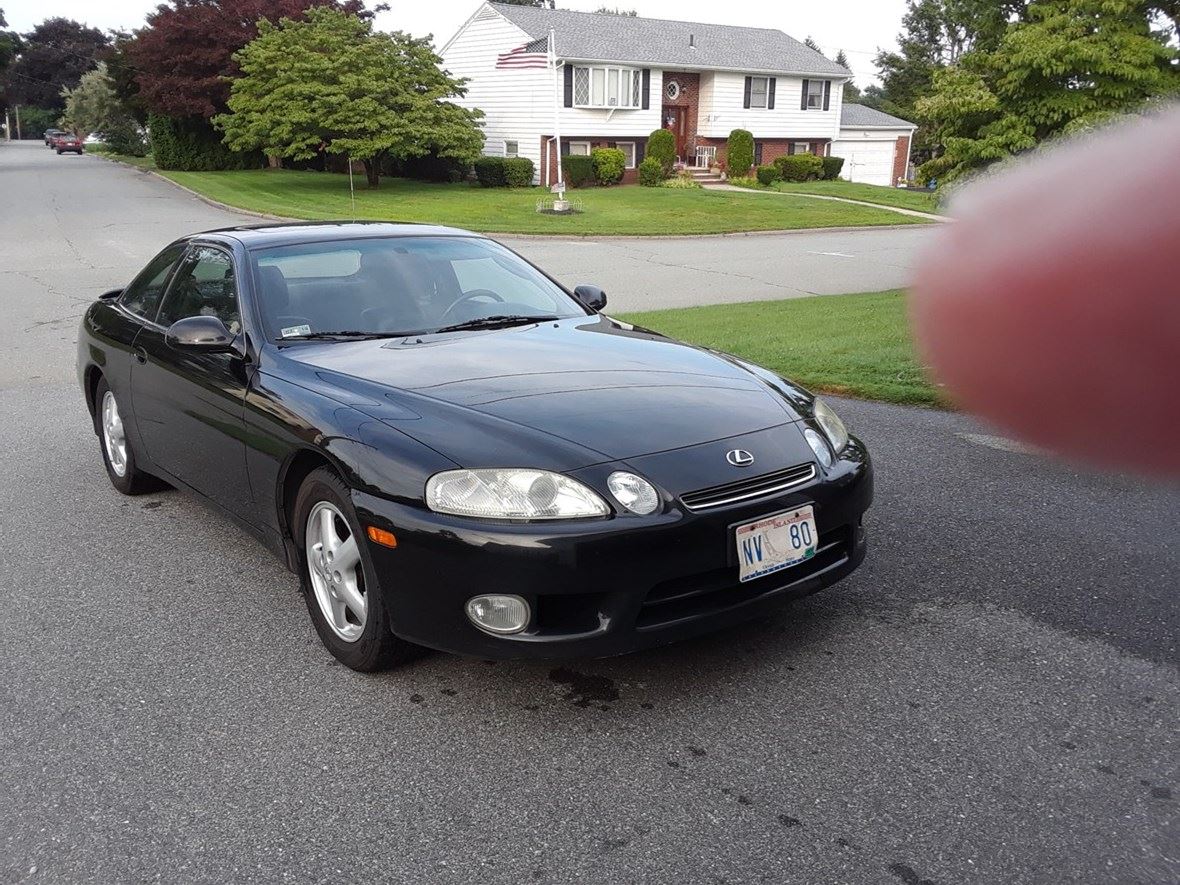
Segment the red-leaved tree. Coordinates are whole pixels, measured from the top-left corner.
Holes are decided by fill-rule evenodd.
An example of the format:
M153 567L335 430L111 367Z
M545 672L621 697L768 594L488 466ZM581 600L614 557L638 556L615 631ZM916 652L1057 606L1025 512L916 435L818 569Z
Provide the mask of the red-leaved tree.
M281 18L300 19L309 7L326 6L367 17L362 0L172 0L157 7L126 48L127 61L134 67L139 101L151 112L175 118L209 118L225 110L230 87L226 79L237 74L237 67L231 56L257 36L256 24L261 18L277 23Z

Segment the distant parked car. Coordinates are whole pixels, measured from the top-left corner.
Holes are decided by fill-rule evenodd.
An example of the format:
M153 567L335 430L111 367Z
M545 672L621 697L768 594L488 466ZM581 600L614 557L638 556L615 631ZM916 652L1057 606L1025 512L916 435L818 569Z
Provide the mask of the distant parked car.
M92 145L102 143L102 138L98 133L92 132L86 136L83 142L86 145Z
M62 133L54 138L53 145L59 155L65 152L74 152L80 155L84 152L83 142L77 135L70 133Z
M53 142L56 137L62 134L64 134L62 130L53 128L45 130L43 137L46 146L54 147Z

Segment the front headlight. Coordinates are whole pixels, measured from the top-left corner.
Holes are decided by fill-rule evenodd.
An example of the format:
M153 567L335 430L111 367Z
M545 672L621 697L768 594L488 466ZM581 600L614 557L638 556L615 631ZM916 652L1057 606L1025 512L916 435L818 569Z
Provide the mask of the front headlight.
M813 408L814 417L824 432L835 454L839 454L848 444L849 436L846 428L842 421L824 401L817 397L814 401Z
M432 476L426 484L426 503L432 511L457 515L496 519L563 519L607 516L611 511L601 497L580 482L553 472L529 469L479 469L446 471Z

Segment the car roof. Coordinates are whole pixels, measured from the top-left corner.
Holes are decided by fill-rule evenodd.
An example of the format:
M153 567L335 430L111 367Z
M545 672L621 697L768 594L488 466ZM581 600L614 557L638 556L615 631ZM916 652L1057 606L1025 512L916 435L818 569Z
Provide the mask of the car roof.
M418 236L483 237L483 235L466 230L438 225L401 222L344 222L315 221L282 223L274 222L218 228L192 235L184 239L236 240L249 250L307 243Z

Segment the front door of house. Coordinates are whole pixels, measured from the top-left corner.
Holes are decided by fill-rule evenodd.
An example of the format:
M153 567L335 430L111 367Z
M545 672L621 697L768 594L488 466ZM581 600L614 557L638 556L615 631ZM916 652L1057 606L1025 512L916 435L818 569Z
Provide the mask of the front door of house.
M664 128L670 129L674 133L676 148L676 153L678 160L685 161L686 137L686 127L687 109L682 106L664 105L663 110L663 120Z

